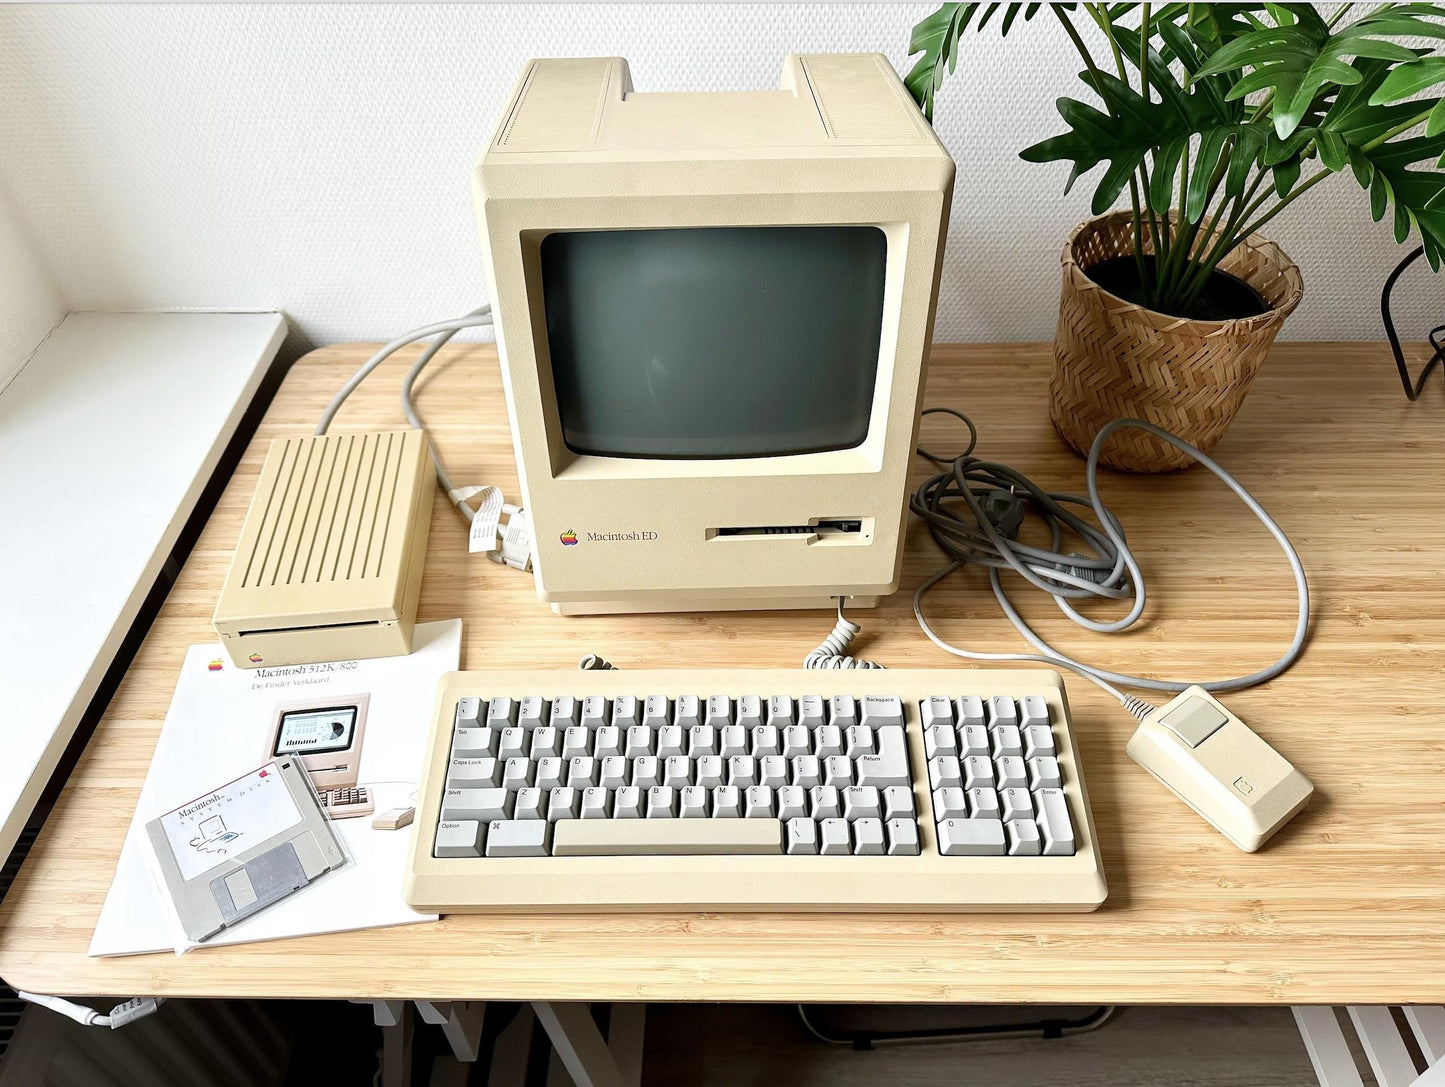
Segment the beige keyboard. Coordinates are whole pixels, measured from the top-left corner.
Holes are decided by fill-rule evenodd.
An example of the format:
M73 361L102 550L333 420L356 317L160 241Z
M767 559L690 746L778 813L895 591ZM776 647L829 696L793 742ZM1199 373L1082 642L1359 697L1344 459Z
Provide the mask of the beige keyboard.
M421 788L404 898L416 909L441 912L692 910L921 911L1079 911L1097 908L1107 893L1061 678L1051 670L843 670L660 670L458 672L442 679Z

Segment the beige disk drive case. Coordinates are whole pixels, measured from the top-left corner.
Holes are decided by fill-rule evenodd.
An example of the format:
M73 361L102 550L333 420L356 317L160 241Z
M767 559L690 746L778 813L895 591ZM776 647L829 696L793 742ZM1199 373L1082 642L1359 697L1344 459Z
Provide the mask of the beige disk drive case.
M275 439L271 444L214 614L214 625L233 664L246 668L401 655L410 652L430 521L432 490L426 433L411 429Z

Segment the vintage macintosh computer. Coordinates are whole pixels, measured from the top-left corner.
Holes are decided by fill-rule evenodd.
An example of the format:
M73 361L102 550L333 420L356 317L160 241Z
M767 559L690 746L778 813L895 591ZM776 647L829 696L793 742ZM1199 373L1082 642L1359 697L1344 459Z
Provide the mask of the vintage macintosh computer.
M881 55L789 55L777 90L722 93L639 93L618 57L528 62L473 177L492 307L418 330L381 348L338 393L316 429L321 435L349 391L399 346L432 337L401 387L405 415L421 428L409 389L428 360L459 329L494 322L523 498L495 551L497 495L473 508L443 468L445 449L430 448L441 489L469 522L471 545L534 573L539 596L560 614L839 607L839 625L803 668L454 672L439 688L403 894L414 907L435 912L640 909L771 910L1092 910L1107 894L1063 684L1055 670L884 669L845 655L852 631L841 604L870 605L898 589L908 492L955 165ZM944 643L926 623L920 598L981 544L962 492L949 483L967 453L913 496L952 563L918 587L913 606L923 632L948 653L1067 667L1107 690L1144 722L1130 753L1241 847L1254 850L1309 798L1311 784L1201 687L1118 675L1065 657L1021 626L1040 654L980 653ZM1034 582L1064 600L1082 586L1142 607L1141 573L1111 515L1096 499L1087 555L1034 551L1021 559L998 532L988 532L996 566L1028 564ZM1292 648L1270 669L1210 689L1258 683L1286 667L1302 646L1309 612L1302 568L1283 533L1220 467L1206 462L1249 502L1289 556L1300 591L1300 622ZM987 472L964 488L1007 503L1017 488ZM1112 684L1180 692L1159 709ZM303 474L295 509L320 509Z

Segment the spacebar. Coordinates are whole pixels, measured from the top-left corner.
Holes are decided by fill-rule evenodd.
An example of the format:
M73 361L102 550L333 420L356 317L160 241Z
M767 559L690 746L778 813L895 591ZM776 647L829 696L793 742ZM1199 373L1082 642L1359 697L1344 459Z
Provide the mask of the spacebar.
M553 856L702 855L778 854L782 852L780 822L775 819L590 819L586 820L560 820L553 826Z

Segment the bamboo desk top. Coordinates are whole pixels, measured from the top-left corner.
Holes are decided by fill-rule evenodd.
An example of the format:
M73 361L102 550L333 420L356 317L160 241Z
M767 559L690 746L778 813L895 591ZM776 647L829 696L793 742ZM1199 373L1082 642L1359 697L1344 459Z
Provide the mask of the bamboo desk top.
M1432 386L1420 404L1406 403L1385 348L1374 345L1279 345L1216 457L1254 491L1294 540L1309 573L1316 609L1311 643L1300 665L1270 685L1228 697L1230 706L1318 784L1313 803L1257 855L1240 853L1125 756L1133 719L1088 682L1066 679L1111 896L1098 913L1077 915L625 915L447 918L438 923L192 952L93 961L84 956L186 647L211 638L210 615L269 438L309 433L324 403L373 348L360 344L319 349L294 366L0 911L0 975L13 986L51 994L606 1000L1139 1003L1445 1003L1445 487L1445 407ZM1160 478L1108 476L1101 486L1141 555L1150 593L1145 625L1129 635L1095 636L1072 629L1048 602L1017 592L1023 612L1067 650L1118 669L1187 677L1240 674L1275 658L1288 640L1294 612L1293 584L1275 544L1242 505L1203 469ZM571 666L592 649L625 667L697 662L745 667L793 665L830 630L832 617L816 612L558 618L536 599L530 578L466 553L456 515L436 501L421 619L465 618L462 667ZM1049 488L1082 491L1083 465L1052 432L1046 418L1047 345L939 346L925 403L963 406L980 426L982 455L1016 466ZM450 348L434 363L417 401L456 479L517 486L493 348ZM911 618L910 592L941 557L917 523L912 525L901 591L874 612L859 611L861 653L894 666L948 667L956 662L926 642ZM943 636L975 646L1022 647L978 572L964 571L936 590L930 609ZM338 429L399 426L398 381L415 353L406 350L367 382L340 414ZM931 447L956 445L946 419L930 416L922 433Z

